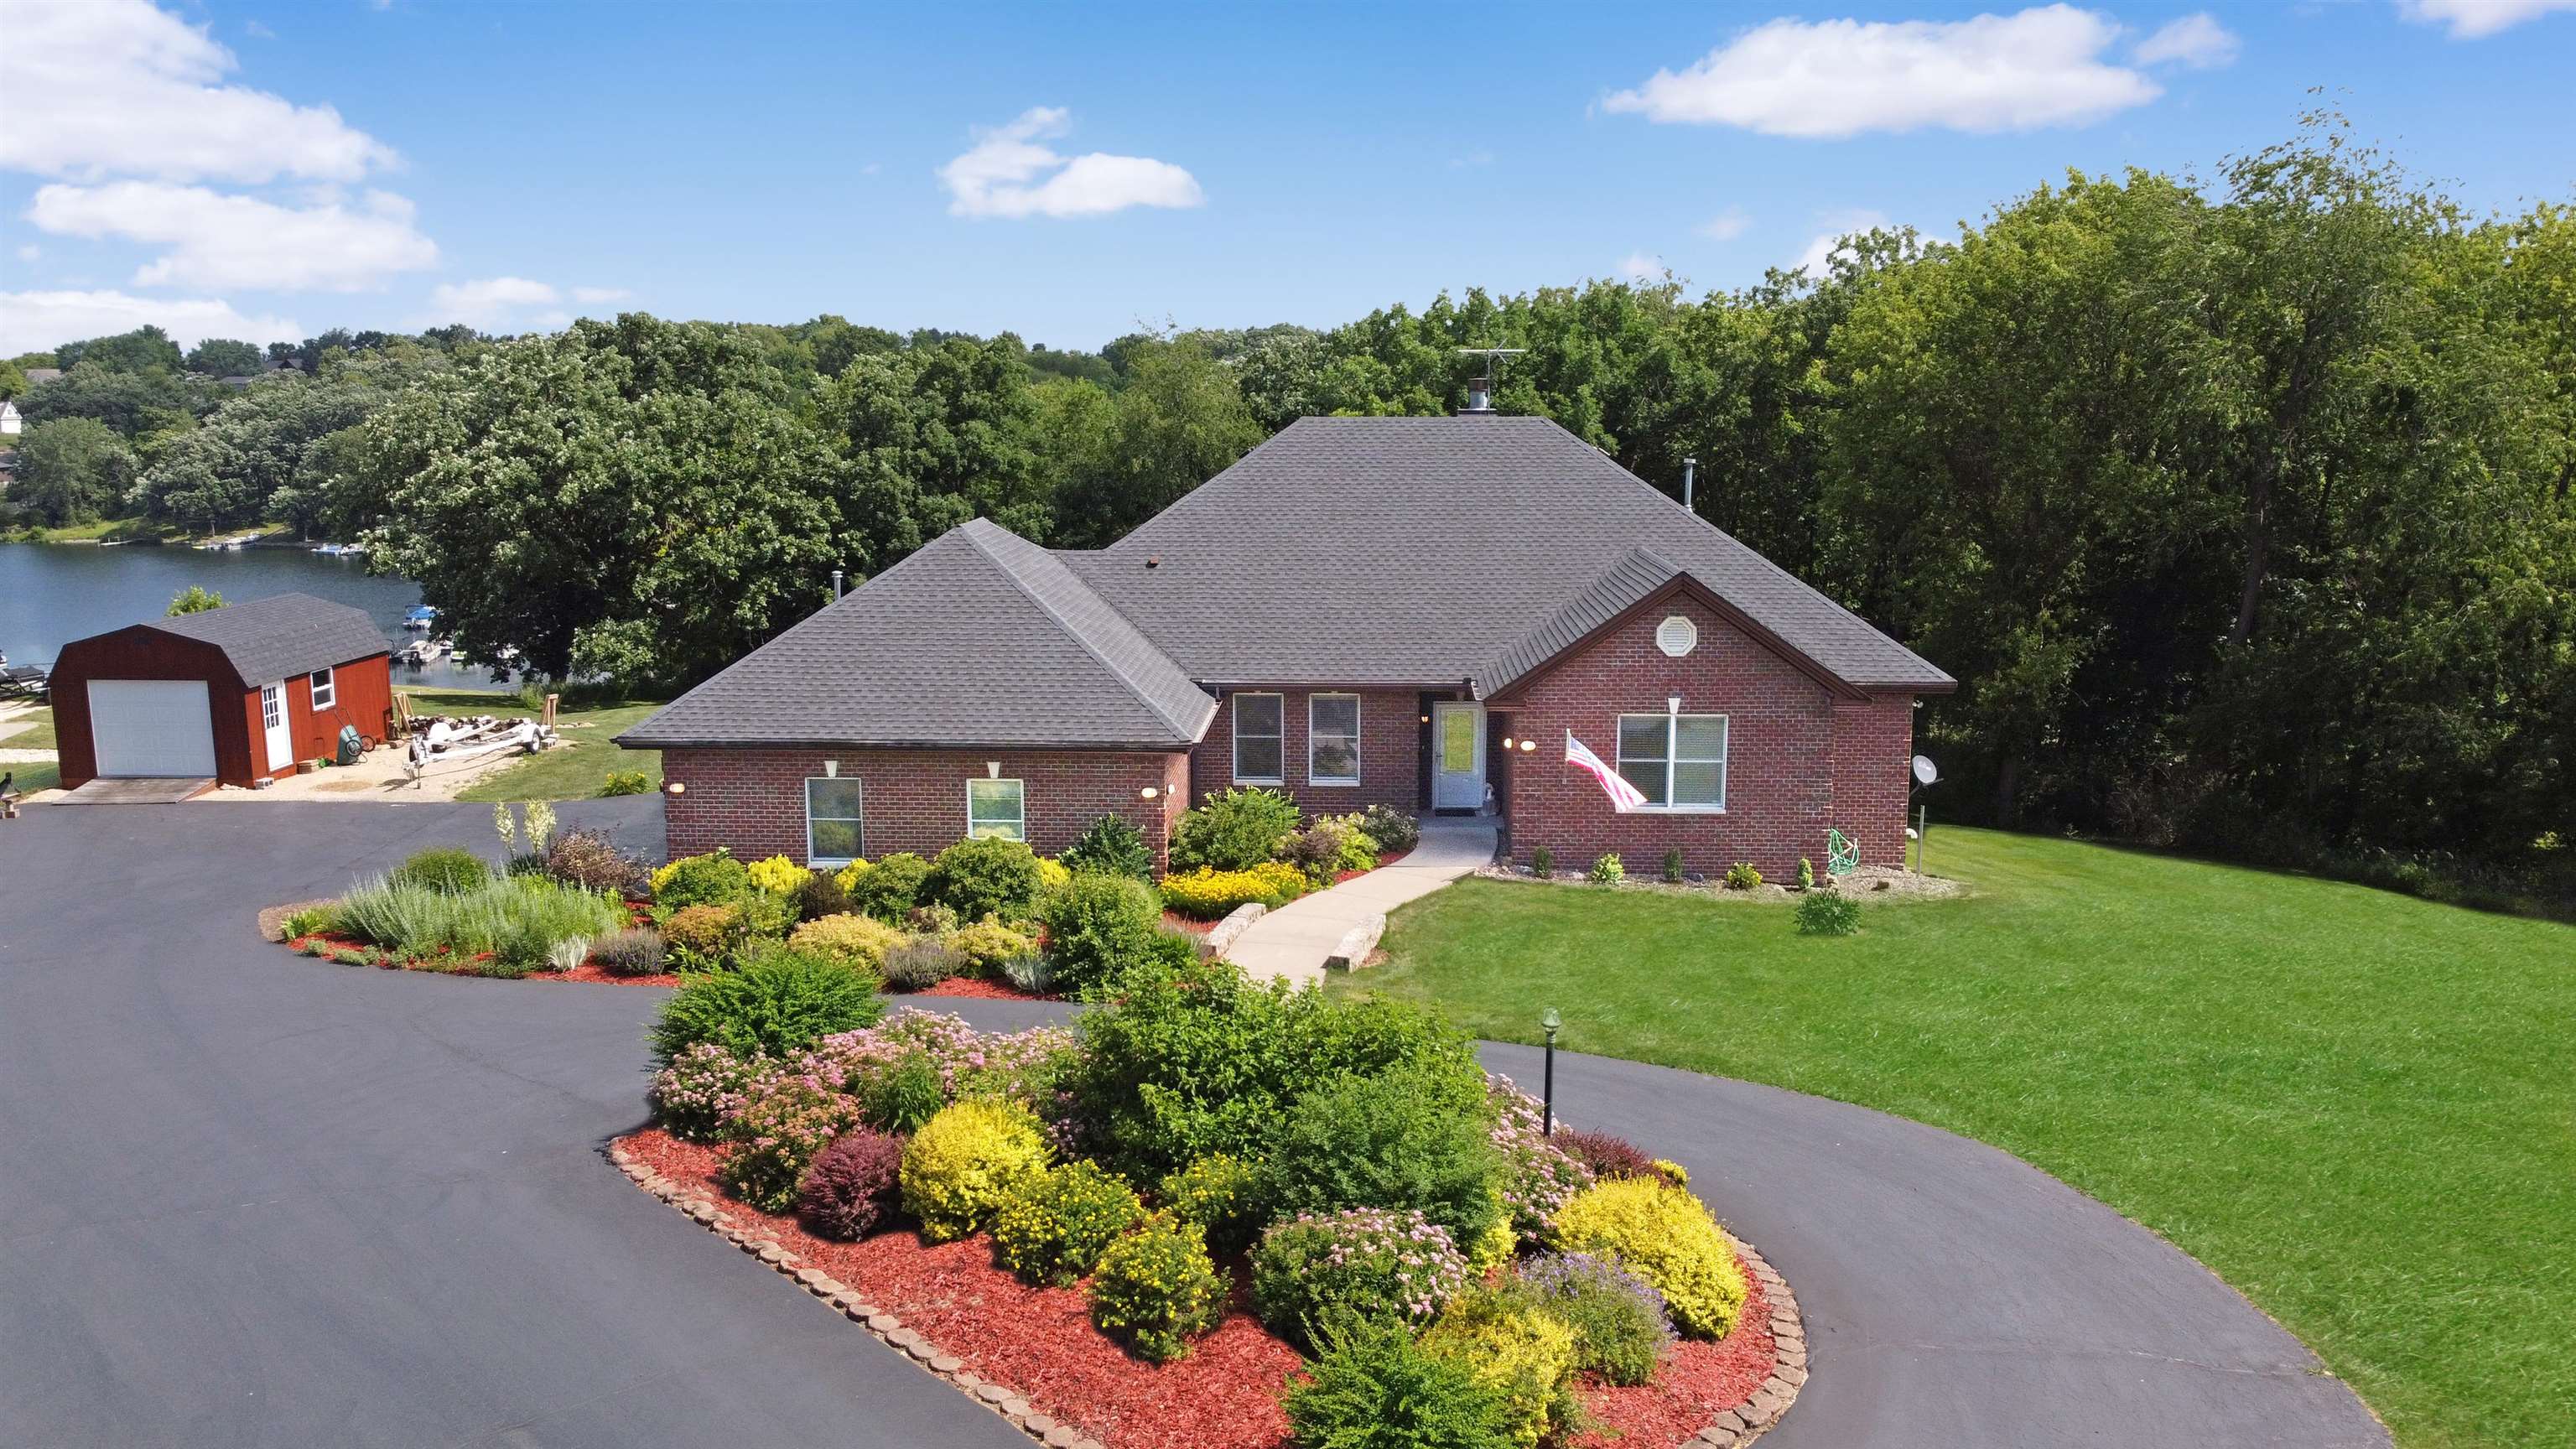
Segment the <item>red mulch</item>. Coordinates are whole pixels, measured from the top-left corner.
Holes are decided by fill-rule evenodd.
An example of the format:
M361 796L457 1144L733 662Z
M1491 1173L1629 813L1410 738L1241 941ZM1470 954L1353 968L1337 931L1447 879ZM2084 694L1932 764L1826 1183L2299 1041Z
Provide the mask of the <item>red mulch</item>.
M1203 936L1212 930L1216 922L1198 920L1166 909L1162 917L1165 928Z
M956 977L908 994L919 996L1036 1001L1056 1000L1061 998L1045 994L1024 991L1008 983L968 977Z
M634 977L615 975L587 962L569 972L533 972L521 978L481 978L579 982L594 984L675 987L682 983L682 977L668 972ZM400 959L383 965L381 969L402 969L433 973L481 977L473 967L490 956L488 952L466 957L442 955L436 957ZM319 933L315 936L294 938L285 943L299 951L315 940L332 950L358 950L375 956L376 948L356 938L336 933ZM316 959L331 959L327 954Z
M771 1236L810 1265L857 1289L985 1378L1015 1390L1045 1412L1122 1449L1272 1449L1286 1441L1287 1423L1278 1396L1300 1361L1293 1349L1267 1333L1238 1303L1214 1333L1195 1341L1187 1357L1160 1367L1137 1360L1092 1326L1079 1290L1030 1287L993 1266L987 1237L928 1247L910 1230L889 1231L855 1243L831 1242L806 1235L793 1219L762 1214L728 1201L728 1214L763 1224ZM668 1177L701 1183L712 1195L724 1196L713 1175L720 1153L649 1129L621 1140L626 1149Z
M684 979L676 973L659 973L635 976L617 975L586 962L569 972L536 972L522 979L631 986L679 987Z
M801 1261L852 1287L987 1379L1013 1389L1043 1411L1121 1449L1282 1449L1288 1425L1277 1400L1301 1359L1248 1313L1239 1282L1236 1302L1220 1327L1176 1363L1159 1367L1141 1362L1093 1328L1080 1290L1029 1287L993 1265L988 1237L929 1247L904 1228L848 1244L814 1238L791 1217L763 1214L729 1197L715 1177L723 1149L680 1141L657 1127L620 1139L626 1150L668 1178L697 1183L740 1222L756 1222ZM1592 1384L1581 1393L1593 1427L1567 1441L1567 1449L1641 1449L1690 1439L1724 1410L1742 1405L1773 1369L1774 1349L1765 1290L1747 1273L1750 1294L1734 1331L1721 1341L1683 1340L1648 1384L1631 1388Z

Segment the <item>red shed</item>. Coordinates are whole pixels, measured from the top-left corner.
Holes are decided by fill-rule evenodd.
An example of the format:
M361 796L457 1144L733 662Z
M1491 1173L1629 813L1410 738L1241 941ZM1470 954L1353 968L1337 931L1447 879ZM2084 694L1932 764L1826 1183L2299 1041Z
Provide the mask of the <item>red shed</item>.
M300 593L289 593L192 615L156 620L71 642L62 648L49 680L63 785L70 788L99 777L198 779L241 786L292 772L296 761L331 754L343 726L354 726L371 744L385 739L390 713L389 643L365 611Z

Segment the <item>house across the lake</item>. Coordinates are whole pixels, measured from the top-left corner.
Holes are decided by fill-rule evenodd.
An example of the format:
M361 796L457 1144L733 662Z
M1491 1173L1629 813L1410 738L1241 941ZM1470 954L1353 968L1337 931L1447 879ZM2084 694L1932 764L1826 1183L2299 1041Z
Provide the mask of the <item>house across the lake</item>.
M1749 860L1768 875L1824 860L1829 829L1853 838L1870 862L1901 858L1915 700L1954 688L1951 677L1547 420L1475 414L1447 418L1311 418L1297 422L1112 546L1097 551L1045 550L984 519L954 529L659 711L619 742L664 751L670 850L789 856L818 866L905 850L929 854L970 833L1003 833L1056 853L1105 812L1129 818L1161 856L1180 812L1206 793L1238 784L1278 787L1312 813L1377 805L1495 815L1516 860L1543 846L1570 867L1612 850L1643 872L1676 848L1694 874ZM1599 779L1568 763L1570 738L1613 766L1644 802L1621 810Z

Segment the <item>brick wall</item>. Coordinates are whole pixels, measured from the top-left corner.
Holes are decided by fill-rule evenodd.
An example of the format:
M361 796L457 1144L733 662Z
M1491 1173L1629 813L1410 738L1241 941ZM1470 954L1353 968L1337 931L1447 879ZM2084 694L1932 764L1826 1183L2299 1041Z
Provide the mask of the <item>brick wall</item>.
M988 761L999 761L1001 777L1023 779L1029 843L1042 854L1060 853L1102 814L1118 814L1136 826L1161 862L1174 824L1186 804L1187 756L1179 752L949 751L694 748L663 751L664 778L686 788L665 797L666 839L672 858L727 847L739 858L758 859L780 854L805 861L804 780L825 775L824 760L838 760L840 777L861 780L866 854L872 860L900 850L930 856L965 836L967 779L986 777Z
M1653 606L1526 685L1507 717L1510 734L1540 740L1540 750L1515 758L1509 787L1510 851L1524 865L1542 844L1553 851L1559 870L1579 870L1603 852L1618 852L1630 874L1657 874L1667 849L1681 849L1685 871L1714 876L1736 861L1750 861L1770 879L1792 880L1802 855L1823 869L1829 826L1861 839L1866 860L1893 864L1891 834L1902 836L1903 772L1910 738L1910 696L1840 706L1827 688L1692 598ZM1724 813L1619 815L1592 777L1561 762L1566 730L1615 765L1619 713L1664 713L1669 697L1680 696L1682 712L1730 717ZM1677 660L1664 654L1653 641L1658 624L1675 613L1691 619L1699 633L1695 649Z
M1357 693L1360 699L1360 783L1355 786L1316 785L1308 779L1308 692L1283 690L1284 753L1282 789L1310 813L1340 814L1382 804L1411 813L1421 808L1419 775L1421 738L1419 695L1414 691L1318 691ZM1201 742L1190 754L1190 801L1233 785L1233 693L1227 694Z

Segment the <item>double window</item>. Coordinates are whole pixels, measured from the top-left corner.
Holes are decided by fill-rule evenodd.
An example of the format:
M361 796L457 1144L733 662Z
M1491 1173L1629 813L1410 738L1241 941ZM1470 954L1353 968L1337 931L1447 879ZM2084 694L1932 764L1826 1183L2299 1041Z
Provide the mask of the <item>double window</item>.
M1724 810L1728 725L1727 715L1664 714L1622 714L1618 720L1618 773L1645 796L1644 808L1678 811L1720 811Z
M994 837L1025 842L1026 830L1024 782L1019 779L970 779L967 783L967 834L969 838Z
M815 777L804 781L809 867L838 867L864 856L862 789L859 779Z
M1318 694L1309 695L1309 783L1316 785L1357 785L1360 781L1359 735L1360 729L1360 697L1354 693Z
M317 713L333 707L336 697L335 670L327 667L309 674L310 708Z
M1273 693L1238 694L1232 697L1233 779L1240 784L1284 785L1284 696Z

